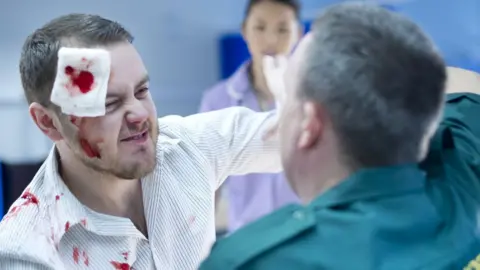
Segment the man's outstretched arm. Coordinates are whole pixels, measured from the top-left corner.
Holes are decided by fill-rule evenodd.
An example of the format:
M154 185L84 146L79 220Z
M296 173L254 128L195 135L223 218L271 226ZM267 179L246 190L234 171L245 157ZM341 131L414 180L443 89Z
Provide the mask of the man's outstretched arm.
M215 173L217 181L217 187L222 183L224 179L230 175L240 175L252 173L273 173L282 171L279 150L279 142L277 136L272 136L265 140L264 136L268 129L277 121L277 117L274 111L271 112L259 113L243 107L233 107L221 110L198 114L182 118L178 117L167 117L162 120L167 121L175 122L181 125L186 132L188 137L204 155Z

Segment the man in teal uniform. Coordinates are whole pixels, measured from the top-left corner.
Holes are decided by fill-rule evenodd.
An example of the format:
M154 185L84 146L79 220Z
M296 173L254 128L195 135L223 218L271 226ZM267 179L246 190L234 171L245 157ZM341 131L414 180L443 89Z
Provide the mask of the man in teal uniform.
M415 24L404 18L379 8L361 4L341 4L328 9L317 19L312 32L303 39L289 63L286 77L287 99L282 114L280 130L284 168L291 186L306 205L290 205L244 228L215 244L210 255L201 266L201 270L220 269L302 270L307 269L389 269L477 269L475 259L480 252L478 220L480 216L480 101L480 80L478 74L460 69L446 68L430 41ZM450 92L458 92L445 96L445 88Z

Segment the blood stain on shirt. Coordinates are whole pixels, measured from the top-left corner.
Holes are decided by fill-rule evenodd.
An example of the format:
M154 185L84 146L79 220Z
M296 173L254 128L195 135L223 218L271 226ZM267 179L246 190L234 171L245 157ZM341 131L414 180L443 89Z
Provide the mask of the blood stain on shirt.
M76 264L78 264L79 260L80 253L78 247L74 247L73 250L73 259Z
M89 266L89 259L88 254L84 251L83 250L82 255L84 259L84 264L87 266Z
M26 201L23 205L35 204L38 205L39 201L37 197L28 190L27 190L22 194L21 198L26 200Z
M122 263L115 261L111 261L111 263L114 267L117 270L131 270L131 269L130 265L126 263Z
M65 224L65 232L67 232L69 230L70 226L70 222L67 221Z
M61 200L59 199L65 194L62 193L57 195L56 194L55 199L57 201Z
M4 216L4 220L7 220L16 216L23 208L24 207L29 205L34 204L38 206L39 202L38 198L32 193L27 188L21 196L21 200L22 199L26 200L20 205L12 207L5 217Z

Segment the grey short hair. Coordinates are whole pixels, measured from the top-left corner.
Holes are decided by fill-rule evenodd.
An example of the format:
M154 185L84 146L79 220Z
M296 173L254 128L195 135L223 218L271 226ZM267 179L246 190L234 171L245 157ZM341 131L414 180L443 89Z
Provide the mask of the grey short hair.
M124 28L118 23L96 15L84 14L71 14L59 17L49 22L45 25L28 36L23 46L19 66L22 84L24 89L25 96L29 104L33 102L37 102L47 107L51 107L50 97L55 77L58 58L57 54L61 46L70 45L75 45L84 47L105 46L119 42L133 42L133 36Z
M431 42L417 25L405 18L374 5L355 3L347 3L333 6L326 10L315 22L312 29L313 42L308 48L300 87L303 98L314 100L323 105L330 116L346 163L352 168L385 166L409 162L418 162L425 156L421 149L429 131L439 118L443 104L446 69L444 63Z

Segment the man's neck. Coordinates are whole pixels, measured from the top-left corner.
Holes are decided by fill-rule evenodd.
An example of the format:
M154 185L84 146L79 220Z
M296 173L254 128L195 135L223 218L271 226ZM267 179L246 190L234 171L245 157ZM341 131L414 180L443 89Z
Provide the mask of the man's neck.
M303 203L308 204L319 196L340 183L346 179L351 175L351 171L344 166L336 151L331 149L332 150L325 152L324 156L318 156L317 154L313 154L309 158L302 160L302 168L299 169L294 182L298 183L298 187L296 190Z
M130 180L120 179L113 176L97 172L86 166L64 145L58 145L59 161L59 172L63 180L70 190L82 204L97 212L109 215L131 218L132 212L137 212L139 207L138 205L142 203L142 195L141 182L136 180Z
M319 196L327 191L332 188L339 184L349 176L349 174L343 171L339 171L335 172L335 174L332 170L332 175L323 177L324 180L320 182L318 181L319 173L311 176L316 178L316 181L309 181L310 185L305 188L301 197L302 203L307 204L311 203L314 200Z

